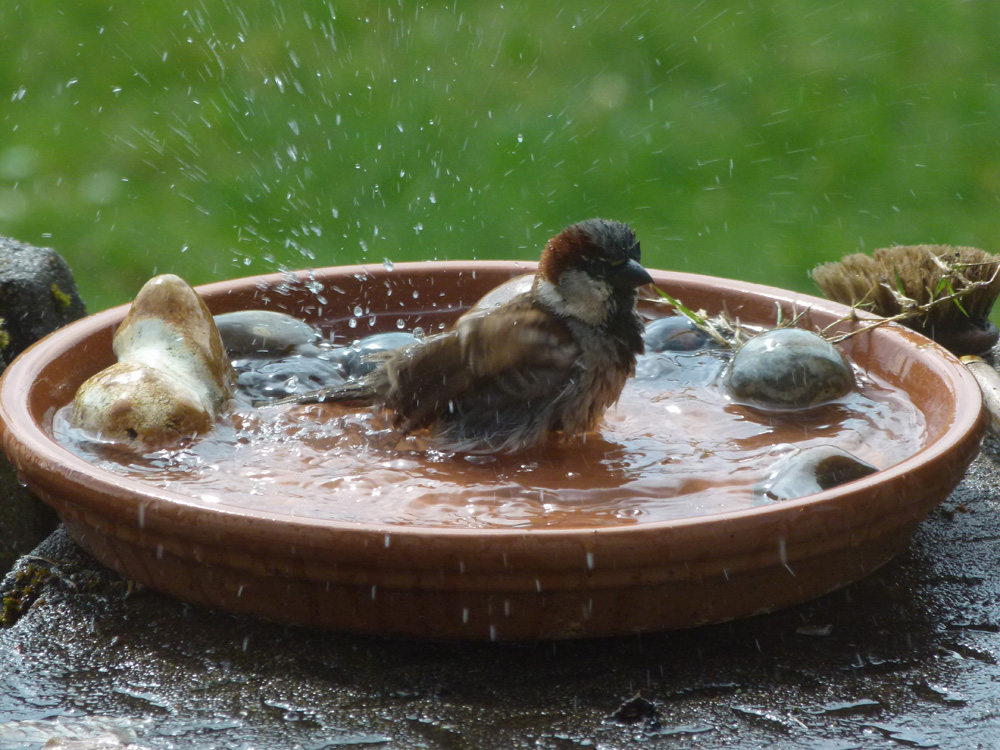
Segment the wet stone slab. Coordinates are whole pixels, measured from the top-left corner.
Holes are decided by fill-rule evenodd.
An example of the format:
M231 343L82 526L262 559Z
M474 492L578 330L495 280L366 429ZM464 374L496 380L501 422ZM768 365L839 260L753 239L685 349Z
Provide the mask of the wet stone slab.
M1000 740L1000 503L1000 446L990 442L954 494L920 527L909 550L877 574L842 591L792 609L731 624L680 632L590 641L493 645L418 642L346 635L271 624L188 606L150 591L135 589L85 556L60 530L19 563L3 584L7 627L0 629L0 747L16 750L48 747L215 748L523 748L808 748L812 750L929 747L954 748L996 747Z
M55 250L26 245L10 238L0 236L0 374L27 347L58 328L82 317L86 312L71 273L63 258ZM18 557L42 541L56 526L56 515L46 507L18 483L14 468L0 450L0 571L6 574Z

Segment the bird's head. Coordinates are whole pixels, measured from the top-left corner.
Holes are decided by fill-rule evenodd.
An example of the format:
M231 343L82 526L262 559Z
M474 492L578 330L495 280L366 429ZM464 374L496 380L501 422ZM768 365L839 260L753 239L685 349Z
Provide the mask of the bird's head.
M535 281L535 294L556 313L578 318L595 325L607 320L619 311L631 311L634 307L638 288L653 281L640 262L640 245L633 231L624 223L602 219L589 219L568 227L550 240L542 253Z

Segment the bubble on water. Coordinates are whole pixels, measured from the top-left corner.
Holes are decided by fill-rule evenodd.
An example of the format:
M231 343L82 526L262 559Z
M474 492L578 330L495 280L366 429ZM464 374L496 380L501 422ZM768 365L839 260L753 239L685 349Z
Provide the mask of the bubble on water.
M363 315L364 313L363 309L360 305L356 305L353 309L353 313L355 317L359 317Z

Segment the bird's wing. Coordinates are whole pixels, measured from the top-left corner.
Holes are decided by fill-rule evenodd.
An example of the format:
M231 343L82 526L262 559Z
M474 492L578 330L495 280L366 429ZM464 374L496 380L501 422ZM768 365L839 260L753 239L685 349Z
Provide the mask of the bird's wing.
M487 315L465 319L456 328L461 344L465 364L475 378L490 377L502 371L524 372L535 370L569 371L579 356L579 350L566 324L558 318L525 301L520 304L508 306L502 315Z
M536 399L554 399L571 379L579 357L579 349L564 322L532 305L525 299L505 306L502 313L465 318L449 333L427 339L423 345L412 347L403 358L394 361L389 374L391 385L387 404L397 412L400 424L409 429L425 425L456 410L466 412L477 409L495 410Z

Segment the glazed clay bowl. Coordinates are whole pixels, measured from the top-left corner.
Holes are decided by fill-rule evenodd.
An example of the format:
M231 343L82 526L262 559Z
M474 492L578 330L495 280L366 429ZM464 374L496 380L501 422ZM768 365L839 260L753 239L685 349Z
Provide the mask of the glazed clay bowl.
M803 498L743 510L657 522L593 528L469 529L336 522L215 506L98 469L57 444L51 436L53 413L69 402L82 380L112 363L111 337L128 308L118 307L74 323L38 343L9 367L0 385L0 436L5 450L29 488L58 512L73 538L100 561L136 582L188 601L275 620L361 632L482 640L604 636L697 626L775 610L827 593L869 574L902 550L919 522L954 488L978 450L984 427L979 389L972 377L952 355L918 334L892 324L848 339L841 348L861 367L905 390L925 417L927 433L915 455L867 477ZM345 327L360 304L373 331L394 329L398 320L429 330L452 319L498 283L534 268L534 264L502 262L430 262L382 267L344 267L223 282L199 288L213 314L253 308L288 312L328 331ZM694 275L652 271L656 284L692 308L727 313L745 323L774 326L779 306L784 320L807 309L806 322L826 326L848 312L841 305L772 288Z

